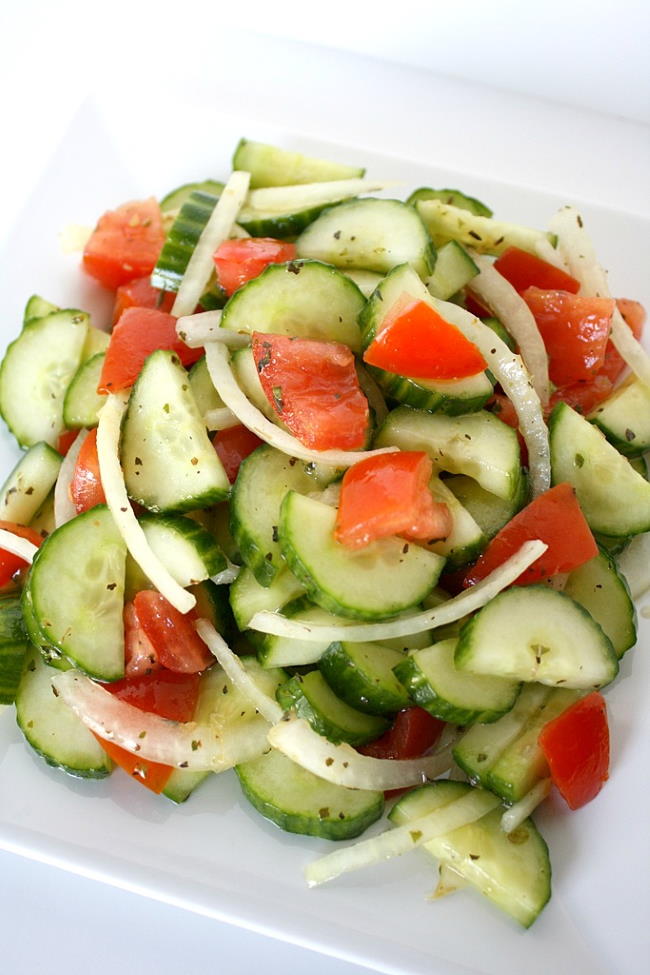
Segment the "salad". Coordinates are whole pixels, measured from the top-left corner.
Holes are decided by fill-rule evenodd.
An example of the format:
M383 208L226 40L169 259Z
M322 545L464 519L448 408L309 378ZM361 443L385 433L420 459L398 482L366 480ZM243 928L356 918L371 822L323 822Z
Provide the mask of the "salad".
M13 704L25 740L46 762L74 775L97 779L121 768L140 785L182 803L213 773L236 774L251 806L284 829L334 840L353 840L388 812L386 828L315 861L306 871L310 886L420 847L438 862L440 893L469 884L527 927L551 897L549 852L530 815L555 787L573 809L595 798L608 776L609 736L604 690L615 679L637 637L633 601L646 587L650 497L644 454L650 449L648 360L639 343L645 312L634 300L613 300L577 210L564 206L544 231L498 220L483 203L458 190L419 188L404 200L371 195L395 189L360 170L242 139L226 183L209 180L178 187L161 200L130 201L104 214L84 244L82 270L116 294L112 329L98 329L82 309L63 309L34 294L0 368L0 410L24 452L1 491L0 700Z

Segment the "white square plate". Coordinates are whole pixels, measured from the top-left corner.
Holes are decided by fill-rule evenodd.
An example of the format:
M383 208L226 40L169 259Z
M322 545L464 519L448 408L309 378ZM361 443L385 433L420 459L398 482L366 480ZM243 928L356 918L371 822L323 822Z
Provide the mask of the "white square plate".
M426 899L437 881L430 862L418 853L308 892L302 880L302 866L325 851L327 842L285 834L265 822L242 799L233 773L214 778L179 808L140 789L119 773L102 782L77 781L49 768L25 747L10 708L0 715L0 847L106 882L371 967L376 971L406 975L480 972L507 975L637 970L647 932L648 794L645 783L650 762L650 710L645 699L650 674L648 622L642 620L640 646L626 656L617 683L607 691L613 740L611 780L595 802L573 814L559 802L548 803L538 820L550 847L554 874L554 897L532 929L526 932L472 893L462 892L433 904ZM230 102L230 115L214 110L205 99L161 99L143 112L124 113L106 96L84 104L19 219L0 265L3 301L2 346L17 334L26 298L35 291L61 305L89 308L97 324L107 323L111 300L78 271L78 257L61 254L56 235L69 223L92 225L100 212L128 199L161 194L179 183L228 173L232 150L241 134L368 166L369 174L402 180L401 197L418 185L456 186L487 201L502 218L542 227L559 204L578 201L527 187L525 175L511 186L449 165L442 147L436 166L427 165L414 143L399 143L407 161L394 152L394 132L373 130L373 141L353 137L350 122L344 127L347 148L313 139L317 123L301 101L291 123L272 121L264 108ZM585 203L582 212L611 277L614 293L649 301L642 257L648 227L640 217ZM4 427L0 436L2 470L8 470L19 454ZM336 139L330 117L322 130ZM481 158L473 155L471 169L481 171Z

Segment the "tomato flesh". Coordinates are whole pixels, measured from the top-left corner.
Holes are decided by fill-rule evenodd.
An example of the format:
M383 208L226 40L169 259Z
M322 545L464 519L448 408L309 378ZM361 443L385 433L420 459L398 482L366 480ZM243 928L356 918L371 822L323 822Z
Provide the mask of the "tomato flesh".
M0 548L0 587L8 584L11 580L17 571L23 568L28 564L25 560L10 552ZM27 540L38 547L43 540L42 536L33 529L13 522L5 521L0 521L0 529L4 530Z
M112 320L115 325L126 308L134 307L154 309L169 313L174 305L175 293L171 292L166 292L156 288L151 285L149 276L145 276L118 287L116 293Z
M598 794L608 777L609 763L609 731L605 699L599 692L593 692L575 703L559 716L544 726L538 740L546 759L554 783L571 809L580 808Z
M411 707L398 712L391 728L378 739L359 748L360 753L376 758L398 760L418 758L436 743L444 727L444 722L418 707Z
M628 299L617 299L616 304L624 320L637 340L641 339L646 317L645 309L641 303ZM606 345L605 358L601 373L607 376L612 384L616 383L627 367L624 360L610 339Z
M368 403L359 386L353 353L342 343L295 338L276 334L253 333L252 350L261 385L269 402L280 419L304 445L315 450L338 449L358 449L364 446L369 424Z
M241 464L245 458L264 442L242 425L237 425L217 432L212 442L223 466L230 483L235 481Z
M296 258L297 252L294 244L272 238L249 238L223 241L213 256L219 282L228 296L236 290L259 275L268 265L289 262Z
M138 621L144 633L153 646L157 659L161 666L177 673L192 674L201 672L213 663L214 657L195 629L194 622L198 618L195 610L185 615L177 611L165 598L162 594L152 590L144 590L137 593L133 602Z
M465 588L475 585L512 556L528 540L539 539L547 544L547 550L515 580L515 585L529 585L557 574L571 571L597 555L598 548L576 498L574 489L564 482L552 488L537 497L504 526L492 540L474 565L466 573L463 582Z
M152 198L144 201L135 201L124 204L113 211L109 211L102 216L87 243L83 255L83 269L106 287L114 290L122 285L151 273L161 250L165 237L160 209L156 200Z
M57 437L56 448L57 452L64 456L66 455L79 434L79 430L65 430Z
M380 331L364 353L364 361L373 366L407 377L435 380L449 380L465 378L478 373L486 368L486 363L479 351L458 329L446 321L426 302L413 300L409 295L402 295L388 314Z
M493 266L515 289L519 293L526 291L530 286L549 291L559 290L575 294L580 290L580 283L565 271L560 269L536 256L516 247L509 247L498 257Z
M399 535L408 539L431 540L447 536L452 528L451 518L447 504L434 501L428 486L432 473L432 462L426 453L414 451L398 451L364 459L348 469L343 478L334 535L338 542L350 548L359 548L383 537Z
M194 364L203 354L203 349L191 349L176 335L176 318L162 311L148 308L130 307L123 312L111 335L97 389L99 393L117 392L132 386L139 374L147 357L156 350L163 349L174 351L184 366Z
M613 384L602 369L591 380L574 383L558 389L551 395L546 412L550 413L558 402L564 402L583 415L588 415L601 403L609 397L613 390Z
M74 470L70 486L70 495L76 511L79 514L99 504L105 504L106 500L101 481L97 448L97 430L93 429L88 433L80 450Z

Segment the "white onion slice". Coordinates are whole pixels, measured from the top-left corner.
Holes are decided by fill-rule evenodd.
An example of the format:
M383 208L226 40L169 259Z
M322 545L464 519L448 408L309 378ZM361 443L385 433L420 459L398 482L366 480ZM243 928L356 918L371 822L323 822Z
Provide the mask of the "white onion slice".
M308 642L342 641L357 642L381 642L385 639L400 638L453 622L481 608L502 590L510 584L546 551L547 545L539 540L527 541L514 555L473 587L432 609L428 609L410 616L380 623L357 623L330 625L322 625L289 619L273 612L263 611L256 613L248 624L249 628L274 635L298 639Z
M30 565L39 548L28 540L11 532L4 529L0 529L0 549L15 555L22 559Z
M563 271L568 272L568 267L560 252L551 243L546 237L542 237L534 242L534 249L537 256L541 259L552 265L558 269Z
M539 781L517 802L504 812L501 818L501 827L504 832L510 833L520 825L550 793L552 786L552 779L548 777Z
M55 527L59 527L74 518L77 513L76 508L71 498L70 489L72 480L78 457L84 442L90 431L82 429L72 444L61 464L54 491L54 501L53 510Z
M618 567L628 583L632 599L638 599L650 589L650 533L647 532L634 537L630 543L618 557Z
M250 343L251 336L247 333L243 334L219 328L222 315L221 310L214 310L179 317L176 323L176 331L179 338L190 348L202 348L208 340L222 342L230 347L239 348L246 346Z
M241 215L244 222L262 213L282 213L301 210L337 202L363 194L378 192L396 185L400 185L398 181L372 180L365 178L352 178L348 179L300 184L281 187L268 187L251 190L248 194Z
M345 848L340 848L308 865L304 871L308 886L313 887L355 870L402 855L433 839L476 821L500 805L500 798L482 790L473 790L465 795L421 817Z
M230 409L225 408L217 408L207 411L203 416L203 421L207 429L211 431L218 431L227 429L240 425L240 421Z
M202 232L191 256L178 290L171 313L178 318L193 312L203 292L207 286L213 270L213 254L222 242L229 238L247 193L250 180L250 172L234 171L225 185L210 217Z
M417 759L405 760L379 759L361 754L346 743L334 744L313 730L307 721L301 718L285 716L283 720L273 726L268 733L268 742L297 764L323 779L345 787L373 791L381 791L418 785L434 779L448 770L452 762L450 749Z
M261 689L246 670L241 661L234 653L209 621L205 619L201 619L196 622L197 633L206 644L234 686L251 702L258 712L272 724L282 720L283 710L278 703Z
M270 421L247 399L237 383L230 364L228 350L218 343L206 343L206 360L210 376L217 392L225 404L238 418L241 423L271 446L290 456L302 460L326 464L336 467L348 467L369 457L397 450L394 446L371 451L351 451L335 450L315 451L304 446L299 440Z
M231 562L226 557L227 565L225 569L210 578L215 585L229 585L237 578L241 571L241 566Z
M97 435L97 449L101 480L109 510L129 552L145 574L162 595L181 613L188 613L196 603L195 597L179 585L151 549L145 535L132 510L127 493L119 457L119 444L121 421L127 406L128 394L108 394L106 402L100 411Z

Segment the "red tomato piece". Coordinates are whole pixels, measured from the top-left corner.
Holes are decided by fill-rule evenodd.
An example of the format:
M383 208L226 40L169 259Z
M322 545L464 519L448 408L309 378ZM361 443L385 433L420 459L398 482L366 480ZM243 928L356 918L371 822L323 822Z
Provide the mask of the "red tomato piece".
M592 378L599 371L603 364L614 306L613 299L584 297L561 291L543 291L534 287L526 290L522 296L531 310L543 339L549 358L549 375L554 384L561 387Z
M468 311L476 317L483 319L492 317L492 313L478 299L468 288L465 293L465 306Z
M638 302L628 299L617 299L616 303L621 314L637 340L641 339L646 317L644 306ZM612 384L615 384L626 368L626 364L610 339L606 345L605 360L600 372L608 377Z
M272 238L248 238L228 240L223 242L214 254L213 258L217 271L218 279L226 294L230 295L250 280L257 277L268 265L289 262L296 258L297 252L294 244Z
M551 411L558 402L564 402L583 415L588 415L602 402L610 396L614 386L602 368L599 373L590 380L576 383L559 388L550 396L547 412Z
M83 269L107 288L114 289L135 279L150 274L157 260L165 238L160 208L156 200L152 198L144 201L135 201L124 204L113 211L109 211L102 216L86 245L83 255Z
M154 309L169 313L174 303L176 293L166 292L156 288L151 285L149 276L145 276L118 287L116 293L112 320L115 325L126 308L134 307Z
M203 349L191 349L176 335L176 318L160 310L134 307L130 307L123 312L111 335L97 389L99 393L117 392L132 386L138 376L147 357L158 349L170 350L176 353L184 367L193 364L203 355Z
M398 535L409 539L432 540L446 536L451 531L452 523L448 505L434 500L428 486L432 473L432 463L426 452L400 451L368 458L348 468L343 478L339 505L335 528L335 537L338 542L351 548L359 548L385 536Z
M190 674L202 672L213 663L214 657L195 629L194 623L197 618L196 610L184 615L179 612L158 592L151 590L145 590L136 594L133 602L138 621L144 633L151 643L161 666L177 673Z
M261 384L267 398L280 419L303 444L315 450L338 449L358 449L364 446L369 420L368 403L359 386L353 354L347 346L337 342L319 341L265 333L253 333L252 350Z
M56 448L57 452L64 456L66 455L79 434L79 430L64 430L57 438Z
M444 727L444 722L418 707L411 707L398 712L391 728L376 740L359 748L360 753L376 758L398 760L411 759L420 757L436 743Z
M77 512L79 514L99 504L105 504L106 500L101 480L97 450L97 432L94 428L88 434L80 450L73 473L70 488L70 496Z
M0 548L0 587L9 583L16 572L25 567L28 563L23 559L12 553ZM0 521L0 529L4 530L27 540L38 547L43 540L42 536L33 529L13 522L4 521Z
M560 269L536 256L516 247L509 247L497 259L494 263L494 267L520 294L532 286L547 291L558 290L577 294L580 289L580 283L565 271Z
M516 552L527 540L540 539L548 545L547 551L515 580L515 585L528 585L559 573L568 572L590 560L598 554L598 548L576 498L574 489L566 482L552 488L537 497L504 526L492 540L474 565L466 573L463 584L467 588L479 582Z
M553 781L571 809L577 809L593 799L600 791L608 777L609 763L609 731L606 704L602 694L593 692L574 704L559 716L544 726L538 740L547 761Z
M410 377L434 380L450 380L464 378L478 373L486 368L486 363L479 351L456 327L447 322L426 302L413 300L409 295L402 295L388 314L379 333L364 353L365 362L393 373Z
M217 432L212 442L220 459L230 483L235 481L242 461L259 446L264 442L241 424Z
M136 612L133 602L127 602L124 607L123 614L125 650L125 673L127 678L139 677L143 675L152 673L161 668L155 648L143 630Z

